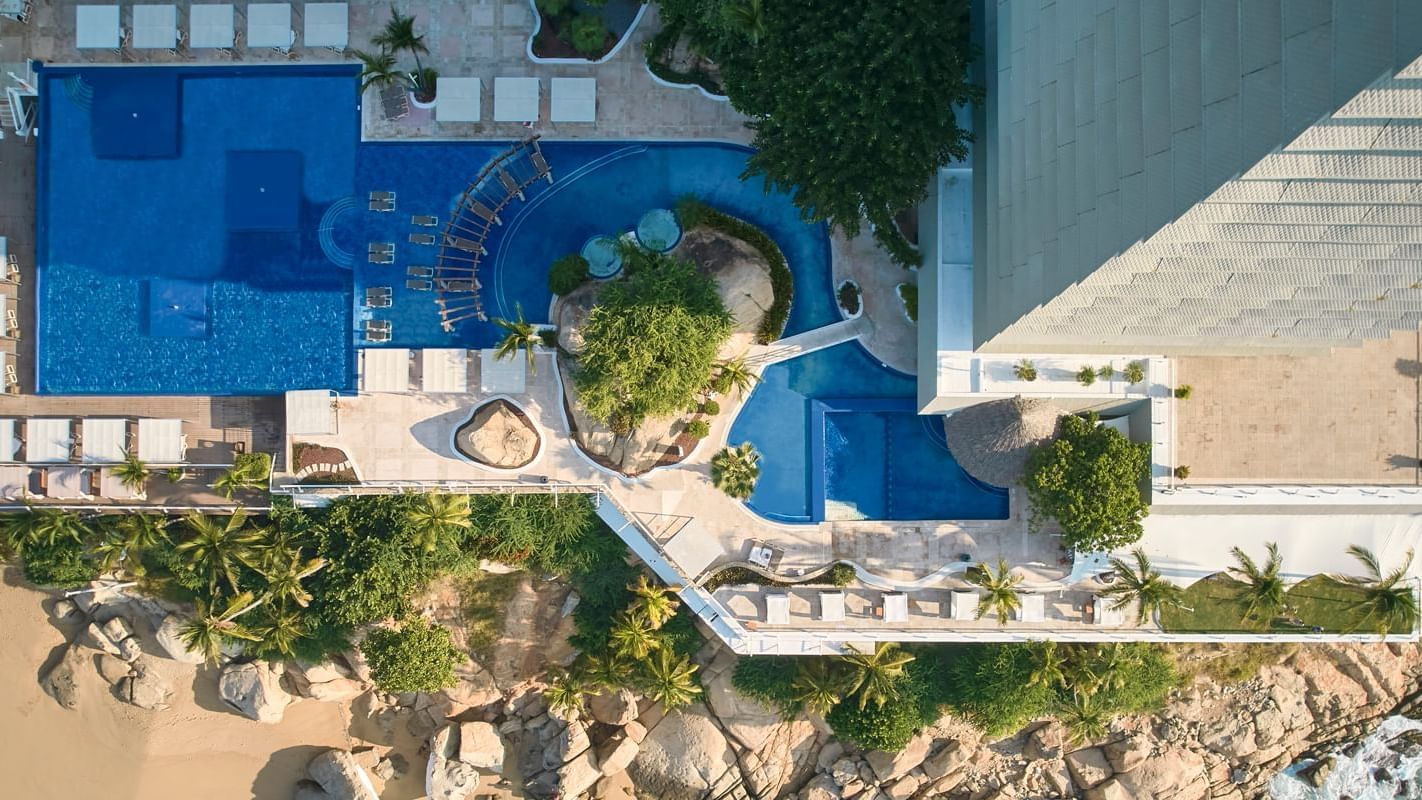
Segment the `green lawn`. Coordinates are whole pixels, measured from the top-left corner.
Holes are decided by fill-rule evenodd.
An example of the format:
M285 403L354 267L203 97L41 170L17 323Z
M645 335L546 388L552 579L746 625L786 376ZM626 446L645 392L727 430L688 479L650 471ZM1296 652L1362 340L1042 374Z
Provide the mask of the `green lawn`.
M1357 631L1361 616L1353 609L1362 598L1362 589L1324 576L1315 576L1292 586L1286 593L1287 613L1271 621L1267 627L1242 621L1247 602L1241 599L1244 584L1227 575L1220 574L1205 578L1188 587L1184 593L1184 608L1168 609L1161 614L1162 627L1169 631L1192 632L1257 632L1261 631L1307 633L1316 625L1328 632L1372 632L1366 629ZM1397 628L1394 633L1407 633L1405 628Z
M470 652L487 658L493 645L501 634L507 605L523 576L520 571L503 575L481 571L459 578L457 582L461 606L461 614L467 630L467 641Z

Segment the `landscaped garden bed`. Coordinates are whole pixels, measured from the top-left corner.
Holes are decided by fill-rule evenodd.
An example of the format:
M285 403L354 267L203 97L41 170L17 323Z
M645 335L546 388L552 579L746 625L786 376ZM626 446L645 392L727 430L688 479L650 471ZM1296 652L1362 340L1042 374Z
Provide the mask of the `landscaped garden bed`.
M641 15L643 4L634 0L535 0L536 23L531 42L531 53L537 59L600 61L610 56L635 26Z
M850 280L844 280L838 285L836 295L839 307L846 317L851 319L857 317L860 313L862 306L861 290L857 282Z
M292 471L302 484L345 484L358 483L359 479L351 467L347 454L341 449L304 442L297 442L292 445Z
M1314 576L1293 585L1285 591L1286 611L1261 625L1245 621L1249 599L1248 584L1222 573L1201 579L1184 590L1182 606L1162 609L1160 622L1163 629L1174 632L1253 633L1263 632L1294 633L1324 632L1329 633L1368 633L1373 631L1357 607L1365 598L1365 589L1358 585L1343 582L1325 575ZM1394 626L1391 632L1399 634L1410 633L1410 627Z
M647 41L645 48L646 66L653 77L668 85L684 88L697 88L705 95L714 99L726 100L726 93L721 81L719 70L715 62L697 51L683 35L685 25L681 20L667 23L654 37Z

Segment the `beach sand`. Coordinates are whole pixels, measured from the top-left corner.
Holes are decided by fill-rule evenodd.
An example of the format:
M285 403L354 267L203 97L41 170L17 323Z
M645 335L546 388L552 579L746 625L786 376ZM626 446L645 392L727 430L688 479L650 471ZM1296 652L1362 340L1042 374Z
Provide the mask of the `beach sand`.
M215 673L210 669L150 656L157 669L172 677L175 690L169 711L147 711L118 701L97 672L83 671L78 710L66 710L41 690L37 679L43 666L58 655L69 631L63 631L46 615L51 595L23 586L17 569L6 568L0 576L0 787L0 795L9 800L52 800L101 795L108 800L187 798L210 800L287 800L311 757L329 747L347 748L359 743L349 738L346 705L301 701L289 706L280 725L264 725L224 710L217 696Z

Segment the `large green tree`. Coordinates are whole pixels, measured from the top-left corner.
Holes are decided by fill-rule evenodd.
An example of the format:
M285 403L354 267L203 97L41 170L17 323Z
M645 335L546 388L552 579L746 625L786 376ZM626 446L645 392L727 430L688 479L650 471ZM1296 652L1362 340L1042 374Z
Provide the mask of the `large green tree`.
M1033 508L1033 523L1046 516L1059 522L1066 543L1079 551L1111 551L1137 542L1143 534L1141 520L1149 513L1140 488L1150 475L1150 444L1133 442L1113 428L1099 425L1095 413L1084 416L1064 416L1061 421L1061 434L1057 439L1034 450L1028 460L1024 484Z
M625 253L629 276L606 286L589 315L575 379L581 405L590 416L610 425L617 433L628 433L650 416L678 413L691 405L710 380L718 349L731 333L732 320L719 297L714 280L698 271L691 262L663 254Z
M399 629L382 628L372 631L361 644L361 651L369 662L375 683L382 690L390 693L413 692L433 692L456 684L455 668L467 658L453 644L449 631L419 618L407 620Z
M762 3L745 0L662 0L664 22L684 24L696 47L717 61L731 105L748 117L757 151L749 160L747 175L762 174L772 185L796 191L795 201L809 220L826 220L854 235L867 217L898 259L917 260L892 230L893 214L918 204L939 167L967 156L969 133L957 125L954 108L982 95L969 81L968 4L965 0L778 0Z

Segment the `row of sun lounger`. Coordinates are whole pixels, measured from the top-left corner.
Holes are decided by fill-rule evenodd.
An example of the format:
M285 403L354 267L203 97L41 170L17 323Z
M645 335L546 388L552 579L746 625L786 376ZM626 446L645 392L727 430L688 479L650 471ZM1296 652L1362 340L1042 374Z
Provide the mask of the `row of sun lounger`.
M121 55L128 49L165 49L176 55L182 49L210 49L233 54L240 47L259 49L266 48L290 56L298 38L291 3L251 3L240 11L231 3L204 3L186 7L187 30L181 30L178 6L171 4L141 4L132 6L130 27L122 25L120 5L114 4L82 4L75 7L75 46L81 50L111 50ZM304 46L343 52L348 43L349 12L347 3L305 3L301 13ZM245 23L245 31L238 30L235 20L240 17Z

